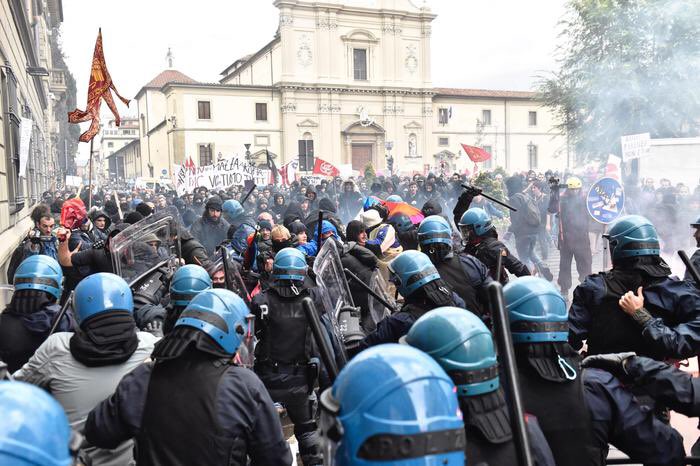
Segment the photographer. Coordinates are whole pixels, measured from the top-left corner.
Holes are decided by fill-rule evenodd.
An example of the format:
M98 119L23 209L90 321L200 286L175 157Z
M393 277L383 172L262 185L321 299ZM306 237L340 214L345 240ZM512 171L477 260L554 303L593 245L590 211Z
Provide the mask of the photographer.
M33 221L35 226L30 230L25 238L19 245L13 254L9 264L7 273L8 281L12 282L15 271L21 262L28 257L34 255L45 255L57 260L58 258L58 244L57 239L53 232L55 221L47 205L41 204L34 208L30 216Z

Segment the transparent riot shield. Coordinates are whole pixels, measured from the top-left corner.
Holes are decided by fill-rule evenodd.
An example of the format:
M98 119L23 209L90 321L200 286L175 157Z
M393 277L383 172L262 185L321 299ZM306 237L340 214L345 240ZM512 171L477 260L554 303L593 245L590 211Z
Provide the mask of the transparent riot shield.
M354 308L354 303L343 270L337 244L334 240L326 240L323 244L315 259L313 269L316 276L317 285L322 291L321 305L323 309L318 309L321 321L327 331L331 345L336 353L336 357L339 367L343 366L347 360L346 349L347 339L353 337L349 334L357 332L347 332L346 326L340 324L338 318L344 309Z
M152 215L132 225L115 236L110 243L111 254L115 273L120 276L131 285L135 284L143 277L147 276L150 272L163 266L176 268L177 262L176 233L172 227L173 217L166 213Z
M370 280L370 287L372 290L395 308L396 306L393 298L387 291L389 288L387 283L382 274L375 270ZM372 321L373 327L375 328L379 321L390 315L391 310L389 309L370 294L368 297L369 316Z
M14 291L14 286L12 285L4 284L0 286L0 313L4 310L10 302L12 298Z

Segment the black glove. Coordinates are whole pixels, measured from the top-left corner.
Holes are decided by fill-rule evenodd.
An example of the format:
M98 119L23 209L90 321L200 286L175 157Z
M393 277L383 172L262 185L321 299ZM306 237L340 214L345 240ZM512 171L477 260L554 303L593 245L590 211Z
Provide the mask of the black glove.
M622 353L599 354L586 357L582 362L582 367L587 368L598 368L609 372L615 375L624 375L624 364L625 360L631 357L636 356L636 352L624 352Z
M479 188L473 186L465 187L463 186L465 191L464 192L464 193L469 194L472 198L482 194L483 190Z

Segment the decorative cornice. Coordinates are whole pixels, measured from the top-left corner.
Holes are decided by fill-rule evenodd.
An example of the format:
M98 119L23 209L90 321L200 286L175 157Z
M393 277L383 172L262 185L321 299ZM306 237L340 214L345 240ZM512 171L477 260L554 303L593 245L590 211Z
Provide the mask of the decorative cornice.
M280 107L282 112L282 113L286 113L295 112L296 110L296 103L294 102L286 102Z
M337 28L338 26L337 22L333 21L329 19L318 19L316 23L317 28L319 29L323 29L332 30Z
M404 109L400 106L392 105L385 105L383 108L383 113L386 114L392 114L394 115L399 114L403 114L404 113Z
M350 94L373 95L419 96L431 98L435 95L434 89L416 88L418 89L404 88L386 88L364 87L344 87L321 85L316 86L299 83L288 83L274 86L281 91L307 92L318 93L341 93Z
M280 14L279 19L279 27L282 28L286 27L290 27L294 24L294 20L293 16L284 14Z
M340 113L342 107L338 104L319 104L318 107L318 111L321 113Z
M382 27L382 31L387 34L400 35L402 32L402 28L398 25L389 23L385 23Z

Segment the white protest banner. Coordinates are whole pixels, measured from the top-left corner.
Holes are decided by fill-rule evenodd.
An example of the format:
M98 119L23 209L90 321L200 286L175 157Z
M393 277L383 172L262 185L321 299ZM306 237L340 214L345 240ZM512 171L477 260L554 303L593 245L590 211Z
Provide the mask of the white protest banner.
M177 188L178 193L191 192L200 187L205 187L209 190L222 190L232 186L243 186L246 180L253 180L256 185L268 185L270 178L270 171L257 168L244 160L240 160L237 156L229 159L225 159L211 165L201 167L197 167L193 170L183 170L184 166L180 167L177 182ZM180 174L185 174L181 178Z
M65 182L66 186L72 186L77 187L81 185L82 183L82 178L78 176L76 176L66 175L66 180Z
M643 133L638 134L623 136L621 138L622 154L623 161L627 162L633 159L637 159L649 155L650 149L650 133Z
M19 176L26 177L26 168L29 155L31 137L33 124L33 120L25 118L21 118L20 131L19 163Z

